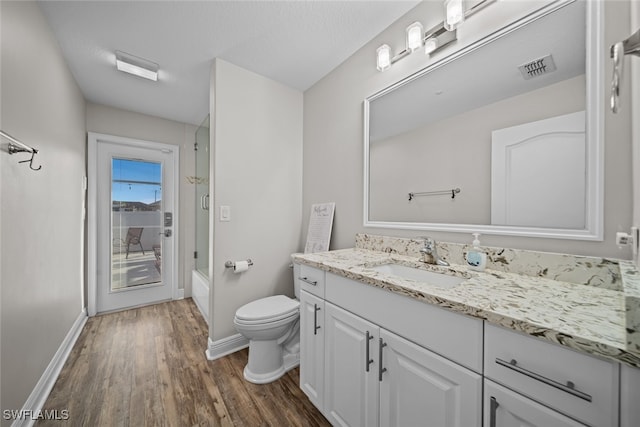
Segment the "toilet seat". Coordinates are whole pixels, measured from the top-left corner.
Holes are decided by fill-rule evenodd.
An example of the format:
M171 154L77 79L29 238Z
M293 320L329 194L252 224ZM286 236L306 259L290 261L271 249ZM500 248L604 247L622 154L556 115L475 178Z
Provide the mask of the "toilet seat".
M238 323L247 324L258 324L269 323L297 315L299 310L299 302L284 295L277 295L260 299L249 303L239 308L236 312L235 319Z

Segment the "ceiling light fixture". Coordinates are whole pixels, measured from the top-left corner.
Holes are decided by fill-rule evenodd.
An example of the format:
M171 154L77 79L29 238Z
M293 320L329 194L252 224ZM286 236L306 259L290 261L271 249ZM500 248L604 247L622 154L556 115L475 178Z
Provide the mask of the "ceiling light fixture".
M139 57L120 51L116 51L116 68L120 71L126 72L134 75L148 79L157 82L159 65L155 63Z

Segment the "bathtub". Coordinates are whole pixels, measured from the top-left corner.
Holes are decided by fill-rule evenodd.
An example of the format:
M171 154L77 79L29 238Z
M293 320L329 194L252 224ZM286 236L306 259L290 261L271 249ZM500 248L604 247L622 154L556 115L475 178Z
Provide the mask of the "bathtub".
M209 323L209 283L208 278L198 271L196 270L192 270L192 297L208 325Z

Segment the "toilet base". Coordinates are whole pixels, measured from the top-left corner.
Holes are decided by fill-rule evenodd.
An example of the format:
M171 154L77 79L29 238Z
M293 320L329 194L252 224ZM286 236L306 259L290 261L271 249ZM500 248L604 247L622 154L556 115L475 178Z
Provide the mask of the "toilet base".
M285 353L282 357L282 363L280 364L274 369L267 372L254 372L251 368L251 350L249 353L249 363L244 367L243 374L245 380L255 384L264 384L272 382L278 379L291 370L299 366L299 353Z

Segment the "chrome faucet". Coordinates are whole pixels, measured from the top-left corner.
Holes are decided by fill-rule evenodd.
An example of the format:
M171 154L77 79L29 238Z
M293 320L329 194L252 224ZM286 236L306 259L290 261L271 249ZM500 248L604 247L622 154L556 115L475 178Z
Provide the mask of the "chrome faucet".
M424 240L424 245L419 251L422 255L421 261L425 263L434 264L442 266L449 266L448 262L440 258L437 252L437 248L436 243L434 239L429 237L419 237Z

